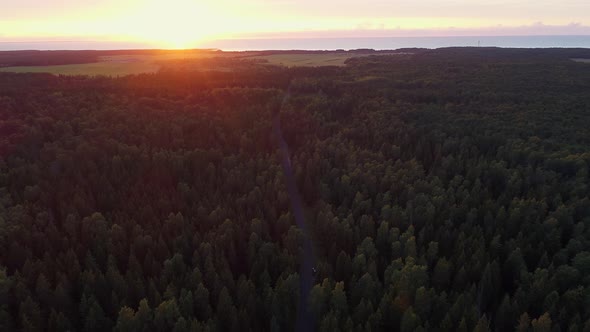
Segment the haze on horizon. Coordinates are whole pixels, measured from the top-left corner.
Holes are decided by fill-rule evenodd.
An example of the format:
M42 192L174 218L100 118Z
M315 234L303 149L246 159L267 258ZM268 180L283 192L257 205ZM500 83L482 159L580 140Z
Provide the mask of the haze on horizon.
M212 40L249 38L332 37L429 36L492 35L590 35L590 2L586 0L519 0L515 1L493 0L425 0L418 2L411 0L388 1L384 0L366 0L361 3L353 0L326 1L298 0L159 0L18 0L0 0L0 42L55 41L72 40L81 41L126 42L165 48L185 48L201 46Z

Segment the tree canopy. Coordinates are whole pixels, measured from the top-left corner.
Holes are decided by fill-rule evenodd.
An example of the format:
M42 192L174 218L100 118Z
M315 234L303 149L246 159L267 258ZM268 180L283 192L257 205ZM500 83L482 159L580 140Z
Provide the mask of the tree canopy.
M590 328L590 192L589 188L590 144L590 65L569 61L573 51L449 49L349 59L346 67L288 68L240 62L230 71L191 71L184 66L155 73L116 78L0 73L0 330L45 331L288 331L294 329L299 295L299 257L303 234L295 223L272 128L273 114L279 113L318 262L316 282L310 293L308 307L319 331L474 331L582 331ZM288 88L292 97L279 107Z

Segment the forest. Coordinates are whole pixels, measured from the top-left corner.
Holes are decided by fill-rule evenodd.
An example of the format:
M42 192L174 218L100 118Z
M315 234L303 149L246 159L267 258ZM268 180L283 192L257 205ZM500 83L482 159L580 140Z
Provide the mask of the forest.
M155 73L114 78L0 73L0 331L294 331L299 316L301 245L309 235L317 264L314 282L305 305L316 331L590 331L590 64L573 62L570 58L590 58L590 50L538 50L453 48L351 58L344 67L287 68L241 59L222 59L224 70L197 71L182 62ZM273 126L274 117L279 116L310 234L305 234L296 224Z

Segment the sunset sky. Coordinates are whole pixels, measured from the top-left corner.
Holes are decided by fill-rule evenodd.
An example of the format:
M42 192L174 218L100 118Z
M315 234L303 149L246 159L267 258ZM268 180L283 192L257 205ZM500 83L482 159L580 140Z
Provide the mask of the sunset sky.
M0 41L57 40L91 40L137 42L166 47L180 47L197 46L209 40L235 38L294 37L409 36L471 35L586 34L590 34L590 0L363 0L189 0L0 0Z

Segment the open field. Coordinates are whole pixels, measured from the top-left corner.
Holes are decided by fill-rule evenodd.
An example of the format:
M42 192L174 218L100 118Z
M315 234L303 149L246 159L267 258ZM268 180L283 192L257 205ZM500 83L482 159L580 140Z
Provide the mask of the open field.
M366 53L344 52L325 52L320 53L300 53L284 54L256 55L252 58L265 60L272 65L280 65L289 67L298 66L305 66L309 67L318 66L344 66L346 60L355 57L360 57L372 55L382 55L405 54L397 52L385 53Z
M159 68L158 65L148 62L136 62L132 63L126 62L100 62L96 63L47 66L25 66L0 68L0 72L36 73L49 73L59 75L65 75L114 76L121 76L144 73L150 73L157 72Z
M158 71L162 68L197 71L219 70L224 71L228 70L227 66L220 66L214 61L198 61L213 58L256 60L263 64L289 67L302 66L308 67L321 66L343 66L349 58L376 55L410 54L397 51L386 51L376 52L371 50L345 51L263 51L225 52L214 50L134 50L120 51L86 51L52 52L0 52L0 72L37 73L49 73L59 75L121 76L144 73L153 73ZM576 50L568 51L573 62L590 63L590 58ZM187 66L186 62L192 62L191 66Z
M160 54L133 54L113 55L97 56L98 62L90 63L59 65L37 66L26 66L0 67L0 72L37 73L49 73L59 75L82 75L97 76L101 75L108 76L122 76L136 74L157 72L161 66L159 62L165 61L185 59L191 59L207 57L212 57L211 53L205 53L201 51L181 53L177 52Z
M193 60L219 58L231 58L253 60L260 60L267 64L290 67L297 66L344 66L346 60L352 57L357 57L371 55L376 53L343 52L283 52L279 51L275 54L267 52L228 52L193 50L195 51L177 52L147 51L143 53L136 51L126 54L121 51L111 54L99 53L95 55L95 62L51 65L28 65L0 67L0 72L37 73L49 73L59 75L121 76L144 73L154 73L164 66L173 66L183 60ZM217 66L211 67L214 62L203 61L189 70L226 70ZM383 55L389 53L378 53Z
M269 64L274 65L281 65L289 67L294 66L343 66L346 60L353 56L349 53L328 53L324 54L282 54L258 56L254 56L253 58L264 60L268 61Z
M98 56L98 62L104 62L127 63L144 62L153 63L157 62L174 60L193 59L197 59L217 57L233 57L235 53L195 50L188 50L184 52L177 51L169 53L145 54L122 54Z

